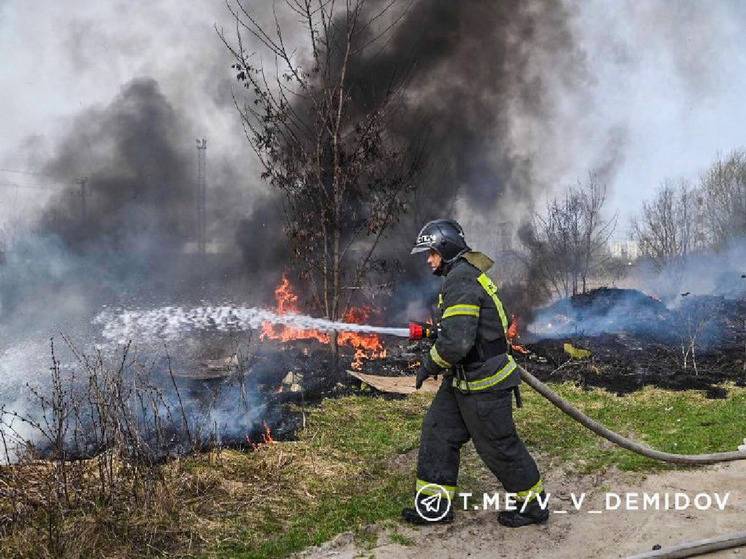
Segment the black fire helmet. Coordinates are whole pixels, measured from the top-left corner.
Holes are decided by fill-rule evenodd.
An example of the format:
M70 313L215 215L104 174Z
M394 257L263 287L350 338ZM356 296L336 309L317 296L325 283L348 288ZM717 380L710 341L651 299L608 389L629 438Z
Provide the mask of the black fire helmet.
M460 256L464 253L470 250L465 241L463 228L455 221L448 219L437 219L427 223L421 230L418 235L415 245L411 250L411 254L422 252L432 249L438 252L441 256L444 262L448 264L452 263Z

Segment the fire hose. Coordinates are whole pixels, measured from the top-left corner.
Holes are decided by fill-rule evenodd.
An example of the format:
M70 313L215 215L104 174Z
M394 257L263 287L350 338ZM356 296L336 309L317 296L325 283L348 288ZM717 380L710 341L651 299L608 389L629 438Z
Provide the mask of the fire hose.
M746 532L740 532L722 536L692 541L684 542L667 549L659 549L643 553L628 557L627 559L672 559L683 558L706 554L718 551L746 545Z
M668 453L657 450L617 434L581 412L522 367L518 366L522 380L563 412L596 434L623 448L653 459L667 462L683 464L707 464L746 459L746 453L740 450L736 451L691 455ZM635 555L627 559L669 559L690 557L746 545L746 531L713 538L684 542L667 549L660 549Z

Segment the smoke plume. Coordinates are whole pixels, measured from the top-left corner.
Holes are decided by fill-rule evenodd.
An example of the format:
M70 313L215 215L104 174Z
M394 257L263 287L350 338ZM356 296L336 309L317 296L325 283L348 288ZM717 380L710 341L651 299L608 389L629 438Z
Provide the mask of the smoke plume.
M55 158L48 163L46 172L62 184L72 177L80 177L86 184L68 188L50 201L41 224L42 233L58 235L68 247L78 252L103 251L114 253L125 251L136 255L157 253L181 248L186 241L194 238L195 209L193 155L186 153L183 138L188 137L178 116L153 79L136 79L125 85L117 97L106 108L87 111L75 118L70 135L61 141Z

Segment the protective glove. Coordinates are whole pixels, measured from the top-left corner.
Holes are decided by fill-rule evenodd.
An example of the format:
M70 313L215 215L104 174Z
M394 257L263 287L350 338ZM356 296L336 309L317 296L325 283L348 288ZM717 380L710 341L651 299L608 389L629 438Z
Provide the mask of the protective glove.
M424 364L421 364L417 372L416 377L416 381L415 386L418 391L426 379L431 376L431 372L426 368Z
M424 382L427 378L432 376L437 380L440 370L432 362L428 354L423 360L417 372L415 386L418 391Z

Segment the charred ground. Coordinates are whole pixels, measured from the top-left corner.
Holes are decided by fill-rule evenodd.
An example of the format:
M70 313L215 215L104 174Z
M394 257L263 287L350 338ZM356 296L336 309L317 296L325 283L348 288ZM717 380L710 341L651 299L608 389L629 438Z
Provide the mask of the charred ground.
M705 390L709 398L723 398L727 391L718 385L730 381L739 386L746 386L746 299L730 299L722 297L686 295L673 310L660 301L637 290L600 288L584 294L560 300L536 312L530 328L536 328L539 334L530 330L514 341L514 355L518 361L543 381L557 382L570 381L583 386L605 388L618 394L628 393L649 386L678 390L692 389ZM390 345L387 359L366 362L363 370L368 373L386 375L409 374L408 370L424 349L423 344ZM566 345L591 351L591 355L584 358L572 357L566 349Z

